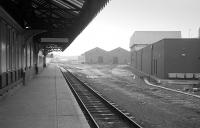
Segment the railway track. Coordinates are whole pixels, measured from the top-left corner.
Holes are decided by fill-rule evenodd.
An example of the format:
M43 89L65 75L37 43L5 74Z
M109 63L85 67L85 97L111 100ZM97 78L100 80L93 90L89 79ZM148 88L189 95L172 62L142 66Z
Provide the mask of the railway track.
M90 87L88 86L71 73L70 73L66 67L64 68L60 67L61 70L65 79L73 93L83 112L86 117L91 128L143 128L135 122L129 117L127 115L117 108L111 103L104 98L94 90Z

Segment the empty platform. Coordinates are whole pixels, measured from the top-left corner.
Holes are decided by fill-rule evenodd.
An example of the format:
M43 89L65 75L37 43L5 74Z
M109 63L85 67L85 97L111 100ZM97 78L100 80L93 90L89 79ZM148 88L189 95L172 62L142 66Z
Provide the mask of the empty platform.
M15 91L10 95L0 100L0 128L90 128L73 95L70 90L58 67L56 65L50 64L44 71L31 80L24 86L21 87Z

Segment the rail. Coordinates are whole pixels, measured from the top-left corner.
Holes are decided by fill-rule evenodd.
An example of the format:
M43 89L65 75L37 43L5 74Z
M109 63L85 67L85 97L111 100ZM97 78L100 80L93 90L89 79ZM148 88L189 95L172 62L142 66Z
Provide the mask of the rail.
M61 71L69 86L77 101L86 117L91 128L118 128L116 127L125 128L142 128L141 126L131 119L125 114L100 95L94 90L79 79L70 72L68 70L65 66L65 68L60 67Z

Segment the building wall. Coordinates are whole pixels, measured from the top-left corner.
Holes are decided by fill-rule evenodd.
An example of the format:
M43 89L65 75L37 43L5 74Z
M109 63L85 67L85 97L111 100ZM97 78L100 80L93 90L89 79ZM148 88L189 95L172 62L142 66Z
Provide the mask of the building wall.
M150 45L148 46L144 48L143 47L142 61L142 71L149 74L152 74L152 45Z
M131 51L131 65L137 69L138 68L137 64L138 66L137 62L138 64L138 54L137 56L138 52L139 51Z
M164 68L164 60L165 62L164 53L164 40L162 40L158 42L153 44L152 47L153 51L152 49L152 75L157 77L165 79L164 78L165 71Z
M31 37L27 40L25 40L24 35L25 37L24 32L25 30L18 25L6 12L7 11L3 10L0 6L0 90L8 91L6 90L12 85L14 85L20 81L24 80L25 81L30 79L35 73L35 66L37 59L35 58L34 60L34 56L37 57L35 49L36 45ZM0 91L1 93L4 91Z
M162 79L193 79L197 78L197 77L200 72L200 50L199 52L200 44L200 39L164 39L146 47L138 51L132 51L132 65L138 70L150 75L155 76Z
M136 58L136 54L135 51L130 51L130 64L133 66L135 66L136 59L135 61Z
M137 51L149 45L150 44L135 44L130 47L131 49L131 51Z
M133 66L140 71L145 72L143 73L147 74L161 78L164 78L164 46L162 41L159 42L151 45L150 45L138 51L132 51L132 57L133 55L132 64Z
M124 49L120 48L117 48L109 52L109 56L110 58L109 63L112 64L126 64L130 63L130 52Z
M1 84L0 88L3 88L12 83L20 79L22 76L21 71L22 73L22 65L21 48L23 41L22 37L23 38L21 34L22 30L6 13L1 7L0 10L0 58L1 62L0 67L0 78Z
M142 49L136 52L136 67L138 70L142 71L142 57L143 49Z
M96 49L93 49L89 51L84 53L85 59L85 63L88 64L108 64L109 62L109 57L106 51L102 49L98 48L94 48Z
M171 74L173 78L173 73L176 74L177 78L187 77L189 78L193 76L194 78L196 73L197 74L200 73L200 49L199 51L200 45L200 39L166 39L165 41L164 39L165 45L164 44L165 50L165 58L165 78L169 78L169 74Z

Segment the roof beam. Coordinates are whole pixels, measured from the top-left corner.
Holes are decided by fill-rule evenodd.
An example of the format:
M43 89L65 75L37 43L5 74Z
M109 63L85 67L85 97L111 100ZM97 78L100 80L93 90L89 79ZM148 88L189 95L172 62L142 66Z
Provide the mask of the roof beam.
M48 0L43 0L50 4L56 7L62 9L59 11L64 11L66 13L70 14L72 16L77 16L75 14L70 11L64 10L67 8L61 8L57 5L55 3L51 2Z
M71 12L76 11L81 11L81 9L62 9L57 7L55 8L50 8L42 7L38 7L33 9L42 10L47 10L51 9L53 11L73 11Z
M80 9L80 8L67 0L63 1L64 0L52 0L55 2L61 5L62 6L66 6L66 2L68 5L69 6L70 6L76 9Z
M48 20L59 21L57 22L61 21L62 23L65 22L69 22L67 23L72 22L74 21L70 18L55 18L48 16L44 17L42 17L38 19L45 20L45 19Z

